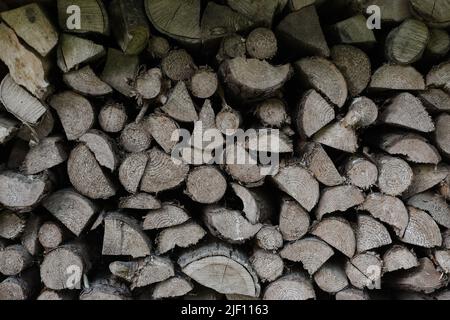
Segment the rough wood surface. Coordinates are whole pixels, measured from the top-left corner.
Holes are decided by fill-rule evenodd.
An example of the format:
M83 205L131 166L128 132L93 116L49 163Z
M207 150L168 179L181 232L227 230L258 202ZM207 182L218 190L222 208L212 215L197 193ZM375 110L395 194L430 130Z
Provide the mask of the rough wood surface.
M369 85L369 89L377 91L384 91L388 90L395 91L400 91L407 90L412 91L425 90L425 82L423 77L414 67L388 64L385 64L378 69L373 73L371 81Z
M386 227L381 223L379 221L368 215L358 214L356 223L354 227L354 232L355 230L357 252L360 253L386 246L392 243L391 237Z
M72 89L79 93L91 96L102 96L111 93L113 89L107 84L98 78L90 66L85 66L83 68L65 73L63 77L64 82Z
M404 235L402 239L403 242L415 245L420 247L431 248L441 246L442 242L442 237L438 226L431 216L430 216L425 212L421 210L417 209L413 207L408 207L409 217L410 217L409 222Z
M272 283L265 289L264 293L263 300L308 300L316 298L316 294L314 290L313 286L311 282L304 274L300 273L290 273L277 280Z
M328 244L323 241L313 237L307 237L300 240L287 244L280 252L280 256L284 259L295 262L301 262L303 266L308 272L311 275L315 274L326 261L334 255L334 251Z
M345 175L351 184L359 188L366 190L376 184L378 177L378 171L377 166L370 161L364 157L352 156L346 161L344 168Z
M329 217L331 218L326 218L312 227L311 233L324 241L345 255L350 258L355 254L356 248L356 237L354 232L351 226L348 221L342 218L338 217Z
M0 55L0 59L6 64L10 72L11 78L18 84L24 87L33 95L41 99L45 98L49 93L51 89L50 84L45 77L48 70L48 62L44 61L41 57L37 55L32 51L28 50L25 46L21 44L18 38L12 29L8 27L5 23L0 23L0 39L3 44Z
M395 245L388 249L383 256L383 263L384 261L383 271L387 273L396 271L401 270L408 270L418 266L419 262L417 258L414 253L407 248L401 245Z
M204 245L182 254L177 261L183 272L199 283L205 286L225 294L240 294L250 296L258 296L260 292L260 287L257 276L250 265L246 256L239 251L233 250L230 246L220 243L213 243L208 245Z
M197 223L188 221L186 223L166 228L159 233L156 239L158 252L161 254L168 252L176 247L185 248L197 244L202 238L206 236L206 231Z
M82 96L71 91L67 91L51 96L49 103L52 108L55 109L63 126L66 136L68 140L75 140L79 138L94 126L95 118L95 113L93 107L89 101Z
M363 203L364 201L364 194L357 188L353 186L338 186L324 189L321 195L321 197L316 209L315 214L317 219L321 220L325 215L337 212L344 212Z
M291 77L292 69L289 64L278 66L272 66L267 62L254 59L246 59L238 57L230 60L226 60L221 66L219 71L222 78L231 94L238 95L240 99L247 100L259 100L273 96L284 84Z

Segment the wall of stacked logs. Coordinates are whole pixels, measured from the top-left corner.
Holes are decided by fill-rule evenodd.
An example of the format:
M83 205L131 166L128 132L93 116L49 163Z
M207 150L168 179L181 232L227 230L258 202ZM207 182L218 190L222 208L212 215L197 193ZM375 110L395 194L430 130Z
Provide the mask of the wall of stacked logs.
M78 300L109 299L251 299L286 300L449 299L450 245L450 36L450 0L413 0L171 0L7 0L0 4L0 299ZM203 164L190 161L190 156L204 147L191 141L184 161L173 161L172 153L178 142L171 137L178 128L194 132L215 128L225 135L237 129L262 129L277 134L277 151L280 161L273 175L262 175L262 163ZM242 153L251 152L246 144L241 146Z

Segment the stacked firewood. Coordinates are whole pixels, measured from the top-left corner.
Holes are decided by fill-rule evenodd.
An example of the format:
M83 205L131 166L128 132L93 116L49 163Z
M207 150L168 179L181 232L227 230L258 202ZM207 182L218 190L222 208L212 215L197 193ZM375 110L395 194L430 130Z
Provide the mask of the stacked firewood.
M450 36L450 0L216 0L77 0L1 1L0 7L0 299L225 299L305 300L310 299L447 299L450 264L450 143ZM182 131L195 135L214 130L225 140L215 146L222 148L227 137L246 130L258 133L252 138L271 138L271 146L246 142L227 143L223 152L214 154L213 159L234 160L236 150L245 155L264 153L275 162L270 171L260 157L253 162L207 161L202 157L211 140L188 139L179 149Z

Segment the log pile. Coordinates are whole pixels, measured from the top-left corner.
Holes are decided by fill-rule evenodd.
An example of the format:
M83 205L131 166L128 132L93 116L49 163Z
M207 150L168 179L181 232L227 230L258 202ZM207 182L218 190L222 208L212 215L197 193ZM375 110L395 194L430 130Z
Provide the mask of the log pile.
M449 297L450 249L450 1L414 0L308 0L224 0L220 1L180 0L93 0L17 1L0 2L0 299L79 300L118 299L247 299L292 300L444 299ZM267 162L260 155L252 164L227 161L257 152L278 160L268 173ZM198 141L213 129L222 140L215 147L227 147L204 161L212 138ZM370 29L368 6L377 4L381 11L381 29ZM256 136L229 144L227 139L248 128L257 131ZM276 140L271 146L253 143L262 138ZM180 132L190 132L188 140Z

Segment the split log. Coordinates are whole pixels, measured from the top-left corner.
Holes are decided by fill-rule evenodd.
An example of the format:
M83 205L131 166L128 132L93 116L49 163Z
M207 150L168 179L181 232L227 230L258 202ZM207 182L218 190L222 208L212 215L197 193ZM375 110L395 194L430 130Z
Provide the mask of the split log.
M160 60L166 56L169 52L171 48L170 44L166 38L158 36L151 36L149 40L147 51L153 59L158 59Z
M388 36L386 42L386 55L389 61L393 63L406 65L411 64L421 59L430 37L430 33L425 23L414 19L408 19L399 26L391 31Z
M403 202L399 199L395 197L390 196L379 193L372 193L367 196L365 201L359 208L359 210L367 211L375 218L389 225L399 237L403 236L408 224L409 218L408 212Z
M85 288L80 295L79 300L131 300L132 295L127 285L124 284L111 277L112 278L103 278L97 279L91 284L89 288Z
M375 219L368 215L358 214L356 223L354 227L355 231L357 252L360 253L386 246L392 243L391 237L388 231L384 225Z
M68 140L75 140L79 138L94 126L95 119L95 112L90 102L82 96L70 91L66 91L52 96L49 102L50 106L57 111L60 120L63 126L66 136Z
M102 1L96 0L57 0L58 8L59 26L65 31L77 33L97 33L105 35L109 35L109 21L106 9ZM80 21L82 21L79 28L69 29L67 22L70 16L67 8L72 5L77 5L80 9Z
M302 239L286 245L280 252L280 256L284 259L295 262L301 262L304 269L308 271L309 275L314 275L323 265L327 261L334 255L334 251L328 244L323 241L316 238L311 237L307 237Z
M198 115L193 102L190 96L185 82L179 81L169 95L167 102L162 106L161 110L174 119L181 122L194 122L198 120Z
M170 259L157 256L149 256L144 258L127 262L117 261L113 262L108 266L112 274L131 283L130 284L130 288L132 289L146 286L166 280L174 276L174 265Z
M433 219L440 225L446 228L450 228L450 209L444 198L439 195L432 192L426 192L415 195L407 200L408 205L424 211L430 214Z
M218 88L218 79L217 75L214 71L209 68L205 67L201 67L193 74L189 82L190 92L191 90L192 95L198 98L205 99L209 98L214 95Z
M261 167L256 163L250 162L254 160L246 150L238 145L234 145L234 146L226 148L225 153L225 169L230 176L235 180L247 187L252 187L261 186L264 182L265 176ZM249 159L245 164L239 164L239 159Z
M161 254L165 253L175 248L175 247L184 248L197 244L200 240L206 236L206 231L197 223L189 221L180 225L170 227L163 230L159 233L156 239L158 253Z
M71 244L66 244L49 251L45 256L40 266L40 270L41 280L47 288L57 290L69 289L73 290L81 287L81 282L84 276L91 268L92 264L85 245L81 243L69 243Z
M425 133L434 131L435 127L433 122L420 100L411 94L407 93L403 93L398 95L388 103L386 107L380 116L380 121L383 123L414 130Z
M406 243L422 247L429 248L437 247L442 245L442 237L438 226L431 216L430 216L425 212L421 210L417 209L413 207L408 207L409 216L410 216L409 222L404 235L401 240Z
M428 190L432 188L442 182L449 175L449 170L446 166L442 165L428 165L424 164L422 165L416 165L412 167L413 171L413 178L412 182L410 186L403 195L404 198L408 198L414 195Z
M302 82L308 87L315 89L329 99L329 101L340 108L342 107L347 99L348 91L346 80L343 75L335 65L331 61L318 57L311 57L307 58L304 58L296 62L294 66Z
M21 170L28 175L37 174L60 164L66 161L68 157L65 146L64 146L62 137L58 136L50 137L42 139L37 145L32 147L27 154L21 166Z
M327 57L331 54L322 30L317 12L315 6L311 5L289 14L283 19L277 27L276 30L281 42L296 54L302 54L317 55Z
M289 115L287 111L286 105L281 99L271 98L273 99L268 99L258 104L254 112L255 115L264 127L270 127L281 128L284 124L289 124L291 120Z
M266 62L255 59L246 59L239 57L224 61L220 66L219 73L229 92L234 96L246 101L253 100L260 100L271 97L291 78L292 70L290 64L279 66L273 66Z
M25 229L27 220L25 219L23 215L15 213L11 211L7 210L0 210L0 237L4 239L13 240L19 238Z
M29 252L21 245L14 245L8 246L0 250L0 273L6 276L13 276L17 275L22 272L33 264L33 259Z
M449 76L450 64L449 62L445 62L443 63L433 67L427 75L426 78L426 82L428 87L433 87L444 88L446 92L450 92L450 78Z
M336 293L335 298L338 301L359 301L370 300L369 296L365 291L352 288L347 288Z
M47 109L47 111L36 125L30 125L32 126L25 125L21 127L18 133L18 137L26 141L29 141L31 145L33 145L51 134L55 127L55 120L51 111Z
M28 90L31 94L40 99L45 99L52 89L46 78L46 74L49 68L49 63L33 52L29 50L23 45L20 42L14 31L3 23L0 23L0 40L4 45L0 54L0 60L2 60L8 68L10 72L11 81L14 81Z
M382 135L379 139L380 140L379 145L380 149L391 155L400 155L405 156L408 161L416 163L433 164L438 164L442 159L435 147L430 144L427 140L418 134L410 133L391 133Z
M293 241L298 240L304 236L308 231L310 224L310 217L308 213L294 200L288 197L284 197L281 202L280 214L279 221L279 228L284 240L289 241Z
M352 153L356 152L358 148L358 138L355 131L351 127L346 127L345 123L341 119L341 121L333 123L329 125L322 129L313 136L314 141L341 151Z
M325 292L332 294L334 294L344 289L349 284L347 276L344 269L341 265L334 261L328 261L314 274L313 278L318 287Z
M242 14L252 20L259 25L263 25L267 27L271 26L275 15L283 10L284 4L287 2L283 0L270 1L272 0L263 0L256 3L250 0L228 0L226 1L230 8Z
M16 134L19 129L19 123L15 120L3 115L0 115L0 145L5 143L12 139Z
M117 256L123 255L126 256L132 256L133 258L144 257L150 254L151 248L151 241L143 231L141 227L136 220L124 214L112 212L106 215L104 219L104 232L102 254L108 256L108 255Z
M273 206L268 193L267 194L267 190L255 188L251 189L247 188L236 183L230 183L231 187L236 195L241 201L243 206L242 210L245 216L250 223L255 224L259 222L263 222L271 216L273 212Z
M94 155L99 164L104 167L114 172L118 165L119 160L117 154L116 146L114 140L100 130L90 130L78 139L79 141L84 143Z
M113 89L107 84L98 78L90 66L85 66L83 68L65 73L63 77L64 82L73 90L82 94L92 96L101 96L106 95L112 93Z
M148 161L143 174L140 187L142 191L150 193L158 193L162 191L173 189L177 187L186 179L190 167L184 163L174 163L173 159L162 151L156 148L152 148L148 153Z
M15 301L20 300L28 300L34 295L36 288L39 283L39 277L35 270L30 270L18 276L9 277L4 280L0 283L0 300L11 300Z
M109 47L107 54L106 62L103 70L100 76L101 80L103 81L122 94L127 97L131 97L133 92L133 88L130 84L129 79L134 79L135 76L138 69L139 61L139 57L132 55L126 55L120 51Z
M140 185L141 180L144 174L149 158L148 154L144 153L131 153L126 155L119 168L119 179L123 187L130 193L136 193Z
M414 176L412 168L403 160L399 158L379 154L375 158L378 169L379 174L378 179L378 186L381 192L392 196L396 196L400 195L408 189L412 184Z
M111 133L117 133L121 131L124 127L127 121L128 117L124 106L119 103L109 102L102 107L99 113L98 118L99 123L101 128L106 132Z
M155 286L152 293L152 298L155 299L171 298L184 296L194 289L194 287L189 280L184 277L180 276L175 276L173 277L158 283Z
M143 226L143 230L150 230L166 228L175 226L180 225L188 221L190 217L188 213L181 207L177 205L169 203L163 203L161 208L152 210L144 217Z
M123 52L128 55L136 55L143 51L146 48L150 34L148 23L143 9L144 9L142 1L136 0L113 0L109 6L109 16L111 20L111 26L112 32Z
M356 129L365 128L375 123L378 117L378 108L376 104L370 99L365 97L361 97L353 100L349 107L349 110L345 117L343 121L345 126L348 126Z
M242 215L240 211L232 210L217 206L210 206L204 209L203 218L205 223L211 233L217 237L231 243L242 243L254 237L263 226L260 224L252 224L246 219Z
M8 112L12 114L21 121L33 125L38 124L47 112L47 108L42 103L14 81L10 74L7 74L0 83L0 101Z
M43 218L37 214L31 213L28 218L26 222L25 228L21 237L21 243L32 256L36 256L40 254L42 250L42 246L40 244L38 236L40 228L43 222Z
M430 37L427 46L425 50L425 56L427 59L434 60L442 59L444 57L449 53L450 49L450 36L447 31L439 29L429 29L430 33Z
M450 95L440 89L432 88L426 91L422 92L418 96L422 102L429 112L437 113L444 112L450 112Z
M363 157L353 156L346 161L344 168L345 175L351 184L359 188L366 190L370 189L374 185L376 184L378 177L378 171L377 166L367 159Z
M296 122L297 129L301 135L308 137L312 136L328 124L335 119L335 113L333 108L316 90L309 90L304 94L297 107Z
M371 290L374 289L378 289L381 283L381 279L382 273L383 262L377 254L370 252L355 255L352 259L347 261L345 267L345 272L351 284L355 287L361 290L367 288Z
M183 253L178 259L178 263L184 273L197 282L220 293L227 294L238 294L255 297L259 296L260 292L260 287L257 276L254 272L247 259L243 253L235 250L228 245L220 243L214 243L210 244L204 245Z
M353 186L336 186L338 187L325 188L322 192L318 205L316 209L315 214L318 220L320 220L326 215L331 213L340 212L344 212L363 203L364 201L364 194L357 188Z
M186 180L186 190L185 192L193 201L204 204L210 204L218 202L225 194L227 187L227 183L222 173L214 167L210 166L201 166L203 167L198 167L190 171Z
M244 33L249 31L254 25L254 21L245 15L238 11L232 10L229 6L220 5L214 2L208 2L203 12L203 15L201 21L201 32L202 44L207 47L209 46L213 46L215 40L219 40L223 37L233 33L237 33L241 32ZM258 15L258 12L254 13Z
M269 284L266 288L263 296L263 300L307 300L316 299L316 294L313 287L312 282L304 274L300 273L290 273L275 281Z
M0 190L0 203L5 207L18 212L29 212L40 203L41 200L45 197L52 187L52 183L46 173L35 175L24 175L20 173L11 171L5 171L0 173L0 184L2 187Z
M410 250L406 247L401 245L394 245L385 252L383 256L383 260L384 264L383 268L383 272L387 273L396 271L401 270L408 270L419 266L419 262L415 254Z
M353 97L360 95L367 87L370 81L371 75L371 63L367 54L363 51L353 46L347 45L338 45L331 48L331 58L333 62L343 74L348 86L349 94Z
M268 251L275 251L283 247L283 238L278 226L264 225L256 235L256 244L261 248Z
M450 270L450 255L448 250L435 250L432 256L435 263L440 269L444 271L445 274L448 274Z
M157 209L161 208L161 202L152 195L145 193L138 193L129 196L120 198L119 204L119 208L124 209L149 210Z
M332 33L336 39L338 43L359 46L365 48L369 48L376 44L376 40L375 35L373 31L367 27L367 19L362 15L357 15L344 20L339 22L331 27Z
M72 151L69 157L67 166L68 175L71 182L75 189L82 194L92 199L107 199L115 195L117 189L111 180L103 171L93 154L86 145L81 143L76 146Z
M412 91L416 91L425 90L425 82L422 75L414 68L410 66L403 66L399 65L385 64L375 71L373 75L370 83L368 88L374 91L384 91L388 90L397 91L403 91L407 90Z
M93 41L68 34L62 34L60 38L59 43L57 54L58 57L57 62L59 68L64 72L70 71L78 66L78 65L94 61L104 56L105 54L105 50L103 46L95 43Z
M283 261L278 254L273 253L259 249L257 249L250 258L250 262L257 275L262 282L273 282L283 274L284 265Z
M247 52L251 58L254 58L262 60L269 60L273 58L276 54L278 49L277 44L277 40L274 33L270 29L264 28L256 28L249 34L247 38L246 43Z
M418 260L420 264L418 267L392 278L389 282L389 286L395 288L409 291L418 292L431 293L446 285L446 282L442 275L428 258L423 258Z
M43 206L55 217L72 232L79 237L81 233L88 225L97 211L97 208L91 200L70 189L63 189L52 194L43 201Z
M356 239L355 234L351 226L348 221L342 218L338 217L329 217L331 218L326 218L316 224L312 226L311 233L319 238L348 257L350 258L354 256L356 249Z
M200 0L188 1L177 0L172 2L167 2L162 0L154 1L145 0L145 6L146 12L149 19L152 24L159 32L183 43L184 44L198 44L201 40L201 28L200 30L201 13Z
M436 120L436 127L435 138L437 146L443 154L445 156L450 159L450 115L446 114L441 114Z
M421 17L426 21L431 24L435 24L441 26L447 26L450 22L450 4L446 1L433 1L427 0L423 1L415 0L411 0L411 7L413 12Z
M58 34L55 28L49 20L46 14L43 10L42 7L35 3L34 3L11 10L2 12L0 16L15 32L23 40L31 47L44 57L55 47L58 41Z
M292 197L304 208L308 211L311 211L316 205L319 199L319 184L311 174L310 172L295 163L290 164L288 163L281 166L278 173L275 176L271 177L273 181L278 188Z

